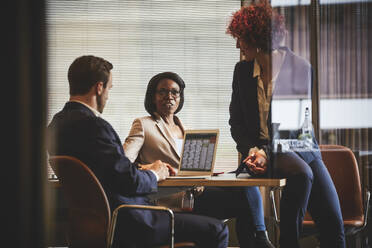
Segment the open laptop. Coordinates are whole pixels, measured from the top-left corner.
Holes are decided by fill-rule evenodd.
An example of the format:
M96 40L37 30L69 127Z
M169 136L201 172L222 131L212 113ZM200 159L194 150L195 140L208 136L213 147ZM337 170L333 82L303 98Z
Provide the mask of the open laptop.
M185 130L180 162L178 166L178 172L177 176L171 176L167 178L177 179L182 178L205 178L210 177L213 173L214 166L218 140L219 136L219 129L213 129L209 130Z

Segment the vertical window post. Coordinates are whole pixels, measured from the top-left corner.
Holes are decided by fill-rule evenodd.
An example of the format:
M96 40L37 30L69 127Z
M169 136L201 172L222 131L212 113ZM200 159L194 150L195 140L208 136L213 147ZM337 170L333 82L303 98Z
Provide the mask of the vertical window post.
M319 99L320 99L319 95L320 89L319 85L318 68L318 47L319 25L319 0L311 0L309 20L310 26L310 60L313 70L313 77L312 94L311 99L312 97L312 124L313 122L315 136L319 143L321 141L320 137L319 104L320 106Z

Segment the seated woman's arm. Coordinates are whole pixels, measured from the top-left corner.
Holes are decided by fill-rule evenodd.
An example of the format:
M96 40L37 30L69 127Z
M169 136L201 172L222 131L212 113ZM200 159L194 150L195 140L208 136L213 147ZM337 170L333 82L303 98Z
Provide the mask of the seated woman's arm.
M133 121L131 129L123 145L124 150L125 154L129 159L133 163L137 158L140 151L141 150L144 143L145 136L144 131L141 120L138 118Z

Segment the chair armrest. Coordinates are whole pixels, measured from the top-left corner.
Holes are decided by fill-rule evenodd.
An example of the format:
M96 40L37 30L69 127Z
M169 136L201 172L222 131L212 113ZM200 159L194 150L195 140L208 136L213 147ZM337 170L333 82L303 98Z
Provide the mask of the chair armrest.
M172 210L166 207L158 206L137 205L128 205L124 204L119 206L113 211L112 220L111 220L109 229L108 236L107 248L109 248L112 246L117 218L119 211L123 209L139 209L155 211L162 211L167 213L170 218L170 227L171 225L170 232L170 244L169 242L170 248L174 248L174 215Z
M279 225L280 223L280 219L279 217L277 208L275 200L275 192L279 191L280 189L281 191L281 187L275 187L270 190L270 196L272 208L274 215L274 219L276 224Z
M368 214L370 198L370 191L366 188L365 188L364 207L364 223L362 227L363 230L367 225L368 218Z

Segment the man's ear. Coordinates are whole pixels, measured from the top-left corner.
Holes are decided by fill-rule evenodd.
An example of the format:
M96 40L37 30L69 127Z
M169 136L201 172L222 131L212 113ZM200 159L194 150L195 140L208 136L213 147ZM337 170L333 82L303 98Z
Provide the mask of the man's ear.
M102 94L104 89L103 84L103 82L99 82L97 83L96 84L96 91L97 95L101 95Z

